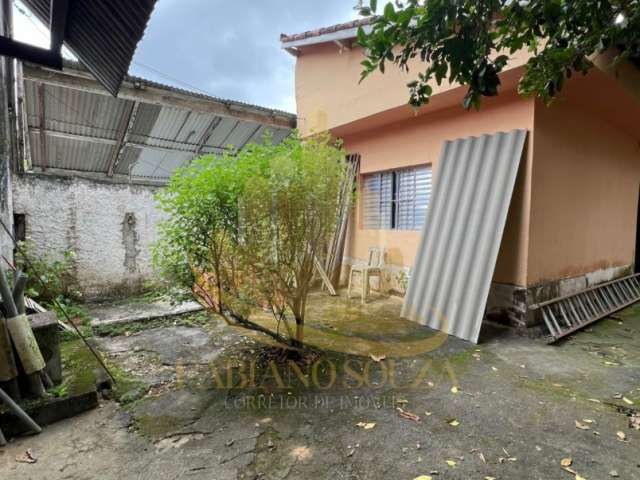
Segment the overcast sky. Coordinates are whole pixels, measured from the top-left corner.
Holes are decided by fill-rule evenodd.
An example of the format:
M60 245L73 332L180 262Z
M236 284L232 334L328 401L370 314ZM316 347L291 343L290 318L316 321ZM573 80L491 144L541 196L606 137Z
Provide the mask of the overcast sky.
M294 87L294 58L280 49L279 33L295 33L356 19L358 14L353 10L356 0L158 0L145 34L138 47L130 70L131 74L184 88L195 87L216 96L295 112ZM19 3L14 13L16 39L48 48L48 33L46 28L31 16L24 6Z

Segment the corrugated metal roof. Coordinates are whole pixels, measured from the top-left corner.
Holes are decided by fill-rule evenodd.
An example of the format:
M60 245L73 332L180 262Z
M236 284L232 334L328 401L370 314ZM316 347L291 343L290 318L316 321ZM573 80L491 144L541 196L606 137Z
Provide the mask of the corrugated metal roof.
M402 310L402 316L433 328L472 342L477 342L517 174L527 134L525 130L506 132L445 142L438 165L436 182Z
M71 1L68 9L64 42L109 92L115 97L127 72L137 45L142 37L157 0L111 0L107 1ZM45 25L49 25L51 0L23 0L28 7Z
M166 182L178 166L190 161L197 155L239 150L250 142L261 142L264 134L269 132L274 143L280 143L293 130L252 121L169 106L141 102L134 108L134 100L126 100L54 84L41 83L27 78L25 82L25 100L30 141L31 163L33 167L108 173L111 161L115 156L119 159L113 170L115 174L131 175L131 178ZM118 143L132 108L135 112L122 144ZM44 136L41 130L41 92L44 92ZM44 150L41 144L45 138Z

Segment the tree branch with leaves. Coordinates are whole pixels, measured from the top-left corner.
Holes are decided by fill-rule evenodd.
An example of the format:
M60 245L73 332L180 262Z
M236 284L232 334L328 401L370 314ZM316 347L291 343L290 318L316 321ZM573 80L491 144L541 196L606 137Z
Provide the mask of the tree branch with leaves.
M516 53L524 49L531 54L519 83L519 94L539 97L549 104L562 89L565 81L576 73L586 74L593 66L592 57L613 49L615 63L627 59L640 61L640 0L407 0L386 3L381 13L377 15L377 0L361 0L356 8L365 16L371 16L371 31L367 33L361 26L358 32L358 42L365 50L362 79L378 70L384 73L388 63L406 71L418 59L420 67L415 80L409 82L409 104L417 108L429 102L434 82L440 85L444 80L468 87L463 104L465 108L479 108L482 97L497 96L500 85L499 75Z

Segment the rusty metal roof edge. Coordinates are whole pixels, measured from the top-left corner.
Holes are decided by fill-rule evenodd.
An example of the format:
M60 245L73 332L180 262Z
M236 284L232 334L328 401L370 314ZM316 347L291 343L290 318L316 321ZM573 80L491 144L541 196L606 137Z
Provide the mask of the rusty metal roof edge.
M133 86L138 83L146 86L190 96L195 98L212 101L225 104L229 108L239 107L252 109L275 116L280 116L285 118L296 119L296 114L277 109L224 98L197 92L192 90L184 89L144 78L127 74L123 79L123 83L125 82L129 83ZM82 63L67 59L63 60L63 73L67 73L71 74L70 70L85 73L91 73ZM33 66L44 69L45 68L34 65Z

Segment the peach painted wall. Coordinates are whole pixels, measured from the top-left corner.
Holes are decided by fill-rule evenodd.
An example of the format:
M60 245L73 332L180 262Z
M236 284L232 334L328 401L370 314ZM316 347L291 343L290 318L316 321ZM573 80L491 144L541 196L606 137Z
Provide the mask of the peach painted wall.
M601 114L588 110L593 103L587 97L556 101L550 108L536 102L534 127L535 131L532 177L531 214L528 284L533 285L549 280L572 277L605 268L630 265L634 260L638 197L640 185L640 150L639 139L606 121ZM633 110L633 99L626 101L625 111Z
M363 132L344 138L347 151L361 153L361 173L368 173L397 168L431 163L434 168L434 178L437 174L437 164L443 141L521 128L533 131L534 101L523 100L512 95L506 95L499 100L487 101L480 112L467 112L459 107L424 115L374 130ZM530 175L532 153L529 140L525 158L520 171L494 279L499 282L523 285L526 280L527 251L528 245L527 231L529 207ZM362 222L360 208L356 208L358 213L351 226L346 256L361 261L366 259L369 247L376 246L385 248L388 263L398 266L412 267L420 237L420 231L376 230L361 229Z
M361 48L355 47L350 50L341 50L335 43L326 43L303 48L296 62L296 79L295 83L298 114L298 127L303 135L313 132L324 131L401 106L406 106L408 98L407 83L415 78L420 67L417 61L409 73L402 72L395 66L389 65L384 75L376 71L361 83L359 82L362 69L360 63L364 58ZM515 68L524 64L529 56L525 51L516 55L505 70ZM457 87L445 81L439 86L433 82L434 95L445 92Z

